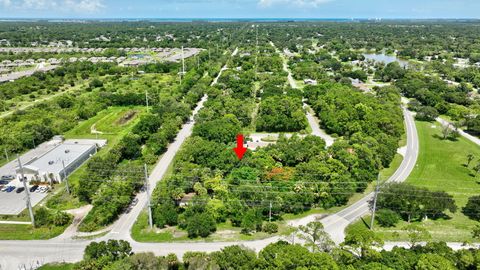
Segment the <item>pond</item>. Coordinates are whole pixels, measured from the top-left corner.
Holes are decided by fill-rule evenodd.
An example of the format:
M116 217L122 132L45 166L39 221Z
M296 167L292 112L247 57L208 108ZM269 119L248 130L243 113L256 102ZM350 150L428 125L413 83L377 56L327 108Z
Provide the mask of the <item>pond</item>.
M408 61L402 60L393 55L388 55L383 53L381 54L363 54L364 57L368 60L372 60L376 62L382 62L386 64L392 63L393 62L397 62L399 63L401 67L408 67Z

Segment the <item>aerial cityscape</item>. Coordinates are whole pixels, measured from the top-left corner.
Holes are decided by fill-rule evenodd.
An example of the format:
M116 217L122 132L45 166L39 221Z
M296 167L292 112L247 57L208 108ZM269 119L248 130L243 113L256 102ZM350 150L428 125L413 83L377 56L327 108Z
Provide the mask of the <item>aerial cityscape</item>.
M384 1L380 0L201 0L189 1L37 0L0 0L0 270L35 269L47 270L254 269L420 269L480 269L480 2L469 0Z

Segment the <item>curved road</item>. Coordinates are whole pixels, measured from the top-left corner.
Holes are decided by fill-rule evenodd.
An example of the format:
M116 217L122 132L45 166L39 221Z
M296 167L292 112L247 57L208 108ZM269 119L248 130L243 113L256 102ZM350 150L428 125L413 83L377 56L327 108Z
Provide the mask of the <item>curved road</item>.
M368 201L372 200L374 194L372 192L357 202L335 214L329 216L321 220L325 227L325 231L329 233L335 243L340 244L345 238L344 229L350 224L370 212ZM405 107L403 109L404 118L407 136L407 141L406 152L403 160L399 167L391 177L386 182L402 182L406 180L415 166L417 160L419 148L418 136L413 116Z

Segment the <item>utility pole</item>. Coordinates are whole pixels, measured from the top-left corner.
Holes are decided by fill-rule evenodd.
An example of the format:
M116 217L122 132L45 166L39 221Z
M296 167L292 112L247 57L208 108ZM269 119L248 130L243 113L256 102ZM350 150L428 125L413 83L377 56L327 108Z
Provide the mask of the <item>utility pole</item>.
M182 49L181 53L182 57L182 74L185 74L185 68L184 53L184 48L182 45L181 51Z
M255 25L256 33L256 48L255 65L255 80L257 79L258 67L258 56L259 52L258 41L258 25Z
M378 195L380 186L379 183L380 173L377 177L376 186L374 194L374 199L372 211L371 221L370 226L370 230L373 230L375 216L377 200Z
M145 90L145 98L146 102L147 114L149 110L148 92L149 91Z
M66 184L66 189L68 193L69 194L70 194L70 190L67 176L66 171L64 160L62 160L63 174L64 180Z
M26 194L26 204L29 211L32 226L35 226L35 223L33 210L31 205L30 196L29 190L28 190L25 177L24 178L24 173L23 169L22 164L18 155L17 153L17 158L19 166L21 178L21 183L22 181Z
M5 156L7 160L7 162L10 162L7 150L6 149L5 147L4 150Z
M270 200L269 209L269 222L271 222L272 212L272 203Z
M147 201L148 212L149 220L149 225L151 230L153 227L153 222L151 205L150 198L150 192L148 180L148 173L147 166L148 165L144 164L145 182L146 191Z

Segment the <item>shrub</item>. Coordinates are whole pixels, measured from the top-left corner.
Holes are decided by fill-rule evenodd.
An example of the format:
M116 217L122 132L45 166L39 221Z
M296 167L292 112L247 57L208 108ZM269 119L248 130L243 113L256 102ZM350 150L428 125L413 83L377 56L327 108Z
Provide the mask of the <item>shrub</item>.
M68 224L71 220L71 216L68 214L64 212L60 211L50 210L44 207L39 207L35 212L35 226L38 227L44 227L52 225L57 226L63 226Z
M467 203L465 207L463 207L462 211L465 215L474 220L479 221L480 221L480 196L473 196L469 198Z
M35 226L37 227L41 227L49 225L50 214L47 208L43 207L39 207L35 212Z
M380 226L385 227L393 227L400 219L399 215L393 211L389 209L382 209L377 212L377 221Z
M277 233L278 231L278 225L276 223L272 222L268 222L263 225L263 229L262 229L263 231L268 233L270 234Z

